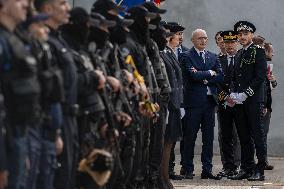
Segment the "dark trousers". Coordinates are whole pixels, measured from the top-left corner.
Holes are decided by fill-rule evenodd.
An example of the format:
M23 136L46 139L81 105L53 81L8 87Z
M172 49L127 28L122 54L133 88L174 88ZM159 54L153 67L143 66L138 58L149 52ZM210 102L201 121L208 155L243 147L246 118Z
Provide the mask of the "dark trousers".
M262 104L254 102L247 102L242 105L235 105L236 111L236 124L239 137L241 146L241 168L249 171L255 168L261 171L262 171L266 163L267 155L267 151L265 143L265 138L263 126L261 112L262 114ZM256 168L255 166L254 157L254 153L256 149L256 154L258 161Z
M151 127L150 150L150 155L149 160L150 172L152 176L157 177L159 176L160 170L160 166L161 164L163 151L164 139L166 125L167 107L167 103L160 103L160 116L155 124Z
M174 174L175 160L175 151L176 141L173 145L170 158L169 167L169 174ZM180 165L184 166L183 165L184 157L184 136L183 138L180 142L180 152L181 158ZM185 133L185 117L183 117L181 121L182 125L182 132Z
M266 114L263 119L264 130L265 140L264 138L266 148L267 150L267 137L269 130L270 124L271 114L271 110L268 110ZM268 164L268 160L267 158L267 162Z
M239 167L241 159L241 152L240 145L239 141L235 124L235 115L236 113L235 108L220 106L219 109L218 113L219 127L219 140L221 156L223 167L225 169L236 169Z
M12 133L10 146L8 156L8 166L9 172L8 183L9 183L7 188L10 189L20 189L25 188L26 180L26 159L28 156L27 135L23 132L23 128L27 126L21 125L14 128L13 129Z
M63 152L62 153L58 158L58 168L56 171L54 183L56 189L71 189L75 188L76 174L77 167L78 163L79 148L78 139L78 133L77 122L74 115L64 115L62 137L64 144Z
M201 128L202 134L202 155L201 153L202 168L203 172L212 172L213 143L214 137L215 115L215 103L214 99L210 96L208 96L207 102L201 107L192 108L186 109L185 114L185 121L186 123L184 137L184 165L186 172L193 172L194 170L193 157L194 159L194 151L195 143L199 129Z
M33 189L39 188L44 189L53 189L54 187L53 186L54 176L57 164L56 155L55 141L53 141L47 140L42 137L42 129L40 128L30 128L29 131L28 139L29 157L31 167L28 173L26 188Z

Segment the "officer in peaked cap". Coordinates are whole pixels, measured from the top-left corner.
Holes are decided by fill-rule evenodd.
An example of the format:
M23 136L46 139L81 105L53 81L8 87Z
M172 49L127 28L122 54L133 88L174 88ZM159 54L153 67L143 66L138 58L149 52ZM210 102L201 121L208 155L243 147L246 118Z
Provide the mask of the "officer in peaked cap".
M256 27L251 23L247 21L241 21L237 22L234 26L234 31L238 32L243 31L245 31L253 33L256 31Z
M267 65L264 49L259 46L253 44L252 40L256 29L252 23L245 21L239 21L234 25L234 29L238 34L240 44L244 47L236 54L235 67L235 87L234 92L231 92L230 97L236 102L236 123L241 145L241 154L242 158L241 167L241 171L236 175L229 178L236 180L247 179L251 181L261 181L265 179L264 173L264 169L266 165L267 151L264 139L265 135L262 125L262 104L264 101L264 84L266 75ZM255 166L254 155L255 149L258 162Z
M109 0L97 0L93 5L91 9L91 13L96 12L101 14L105 16L108 13L119 14L117 13L123 12L125 11L125 7L119 5L114 2L115 1Z
M224 39L226 54L219 56L219 60L224 74L224 78L218 90L219 98L218 117L219 115L219 132L220 146L221 154L223 155L222 160L223 168L219 175L223 177L231 176L236 174L240 163L240 145L238 142L238 137L235 125L235 108L231 106L232 100L229 96L230 92L232 92L234 87L234 74L235 60L235 56L237 52L238 40L238 33L229 29L228 31L224 31L219 35Z

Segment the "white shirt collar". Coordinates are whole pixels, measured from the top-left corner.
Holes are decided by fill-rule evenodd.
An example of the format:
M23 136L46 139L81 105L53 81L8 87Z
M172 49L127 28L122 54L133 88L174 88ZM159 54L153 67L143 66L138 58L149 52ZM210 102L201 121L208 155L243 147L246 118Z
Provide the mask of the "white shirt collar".
M202 53L205 54L205 50L201 51L197 49L197 48L194 47L194 48L198 54L199 56L200 54L200 52L204 52Z
M242 49L247 50L253 43L252 41L246 48L244 48Z
M228 59L232 57L235 57L235 55L231 55L227 54L227 57Z

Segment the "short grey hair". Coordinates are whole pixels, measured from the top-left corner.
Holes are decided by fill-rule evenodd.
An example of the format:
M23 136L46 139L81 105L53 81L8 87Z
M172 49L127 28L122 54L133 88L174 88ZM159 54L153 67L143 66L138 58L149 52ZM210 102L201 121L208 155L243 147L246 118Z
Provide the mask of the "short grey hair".
M192 32L192 37L191 35L192 39L194 35L195 34L200 32L205 33L206 37L207 35L207 34L205 30L201 29L197 29Z

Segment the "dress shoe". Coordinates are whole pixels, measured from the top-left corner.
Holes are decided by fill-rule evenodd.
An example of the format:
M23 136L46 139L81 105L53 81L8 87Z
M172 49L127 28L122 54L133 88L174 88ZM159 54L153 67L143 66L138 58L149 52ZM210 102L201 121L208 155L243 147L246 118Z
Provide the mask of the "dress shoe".
M180 175L185 175L186 172L183 166L182 166L180 170Z
M170 174L169 177L169 179L174 180L181 180L185 177L182 175Z
M264 174L260 173L259 171L255 171L251 176L252 177L247 178L248 181L264 181L265 179L265 178Z
M249 178L249 177L253 174L249 171L240 170L238 174L232 176L228 176L228 179L235 180L241 180Z
M233 169L222 169L218 174L217 176L226 177L234 176L234 175L238 174L237 170Z
M185 176L186 172L184 168L182 166L180 170L180 175ZM193 176L196 176L194 175L196 174L192 173Z
M274 166L267 164L264 168L264 170L273 170L274 168Z
M189 173L186 172L184 176L183 174L185 180L186 179L193 179L194 176L192 172L187 172Z
M213 175L212 172L202 172L201 175L201 179L210 179L217 180L221 180L222 177L218 175Z

